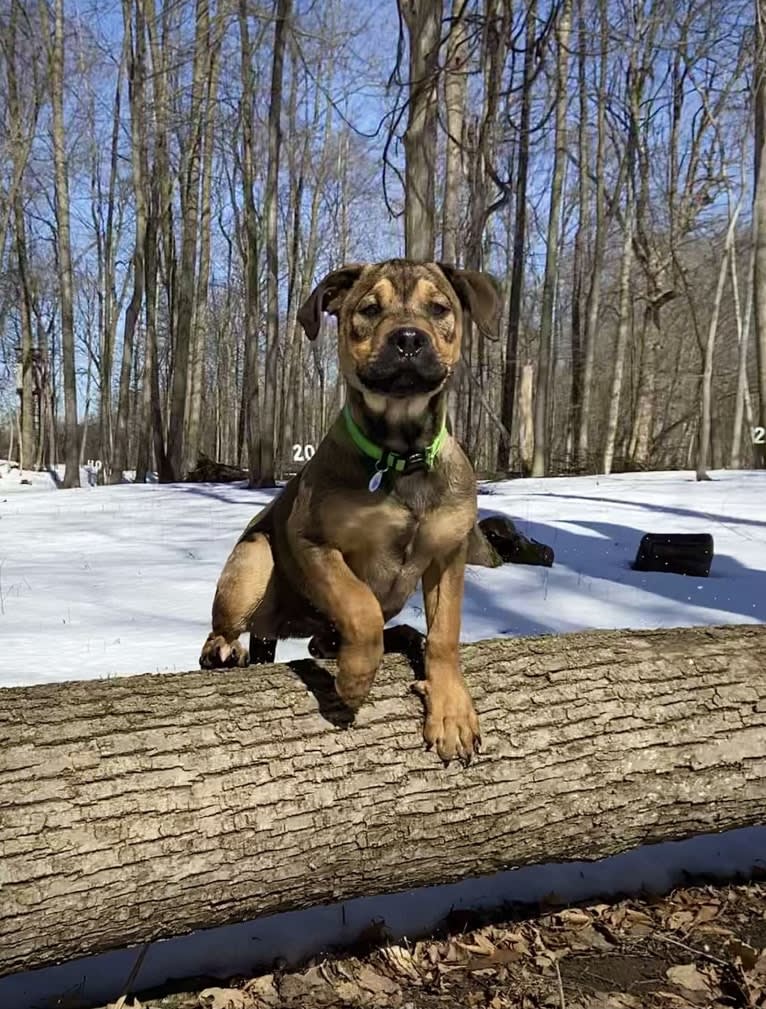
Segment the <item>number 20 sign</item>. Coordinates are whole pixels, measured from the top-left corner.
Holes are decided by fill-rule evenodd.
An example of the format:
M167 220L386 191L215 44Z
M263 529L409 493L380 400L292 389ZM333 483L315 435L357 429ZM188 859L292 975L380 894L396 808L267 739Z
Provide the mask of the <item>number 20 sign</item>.
M303 445L299 444L292 445L293 461L298 462L307 462L315 455L315 447L311 444L307 444Z

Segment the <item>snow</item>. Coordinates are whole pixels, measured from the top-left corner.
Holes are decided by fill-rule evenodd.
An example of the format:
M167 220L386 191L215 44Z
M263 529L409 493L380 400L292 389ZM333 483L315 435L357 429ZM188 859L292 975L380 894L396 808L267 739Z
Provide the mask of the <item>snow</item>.
M208 628L210 604L220 567L246 523L272 495L237 485L125 485L56 492L51 476L33 474L30 486L0 467L0 686L194 668ZM526 534L553 546L557 559L552 569L509 565L495 570L469 569L464 610L463 639L619 627L642 628L766 621L766 472L715 472L711 482L697 483L689 473L658 473L506 482L481 486L481 512L507 514ZM173 976L246 971L282 955L290 963L334 945L348 943L375 918L383 918L395 937L430 929L452 908L538 900L554 891L564 901L642 889L667 890L691 873L709 873L725 878L766 864L766 826L635 850L604 862L530 867L479 880L297 912L153 944L134 984L140 989ZM136 950L124 950L34 973L0 979L0 1005L23 1009L48 1004L63 993L101 1002L116 998L136 959ZM645 532L711 532L716 552L708 579L632 571L630 564ZM415 597L398 619L424 629L421 598ZM305 641L279 643L278 659L307 655Z
M54 482L35 473L33 486L21 486L3 474L0 485L0 686L194 668L209 625L210 606L217 577L229 551L249 519L268 501L274 492L252 491L240 485L121 485L47 493ZM470 568L467 580L462 640L615 627L647 628L702 624L766 621L766 472L720 473L710 482L698 483L686 472L503 482L481 486L480 503L483 513L500 512L513 518L523 532L554 547L557 561L552 569L511 565L493 570ZM630 565L644 532L711 532L715 542L715 555L709 579L632 571ZM418 594L398 618L424 630L422 600ZM278 660L307 656L306 642L280 642Z

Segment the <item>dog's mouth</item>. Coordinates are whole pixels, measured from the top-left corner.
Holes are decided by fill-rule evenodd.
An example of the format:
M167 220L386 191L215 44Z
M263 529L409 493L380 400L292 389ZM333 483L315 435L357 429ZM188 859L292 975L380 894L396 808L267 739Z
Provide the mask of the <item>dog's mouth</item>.
M427 354L410 359L398 360L387 354L382 354L375 360L357 372L358 379L369 391L383 395L397 397L404 397L432 393L438 390L448 377L449 369L433 354Z

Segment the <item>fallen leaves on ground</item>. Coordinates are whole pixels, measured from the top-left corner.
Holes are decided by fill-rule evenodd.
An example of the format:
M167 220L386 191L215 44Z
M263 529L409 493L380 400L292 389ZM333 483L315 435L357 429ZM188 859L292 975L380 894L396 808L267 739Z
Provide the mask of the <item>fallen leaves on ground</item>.
M766 884L752 883L747 885L680 889L667 896L546 910L534 917L527 907L512 920L417 942L386 940L366 956L318 960L299 971L271 974L179 996L143 1001L143 1009L561 1009L652 1009L766 1009ZM124 1001L120 1009L139 1004ZM378 935L387 934L378 922Z

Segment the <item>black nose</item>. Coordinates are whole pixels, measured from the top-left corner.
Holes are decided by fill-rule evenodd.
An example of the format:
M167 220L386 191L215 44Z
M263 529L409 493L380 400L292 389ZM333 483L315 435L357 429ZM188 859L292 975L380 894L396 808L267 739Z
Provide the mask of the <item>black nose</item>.
M405 327L395 330L391 335L390 340L396 347L399 353L404 357L413 357L417 355L427 343L428 339L427 334L417 328L411 327Z

